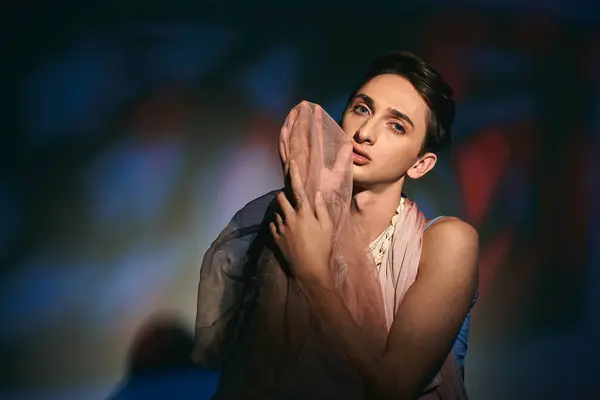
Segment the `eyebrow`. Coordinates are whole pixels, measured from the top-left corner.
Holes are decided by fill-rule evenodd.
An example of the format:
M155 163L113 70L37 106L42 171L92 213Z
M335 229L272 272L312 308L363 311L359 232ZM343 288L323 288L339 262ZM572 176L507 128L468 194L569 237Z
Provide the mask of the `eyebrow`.
M414 130L414 124L410 118L405 114L395 109L387 106L386 111L396 118L404 120L411 125ZM369 96L360 92L359 94L355 95L354 100L358 98L364 101L371 109L375 110L375 103L373 99Z

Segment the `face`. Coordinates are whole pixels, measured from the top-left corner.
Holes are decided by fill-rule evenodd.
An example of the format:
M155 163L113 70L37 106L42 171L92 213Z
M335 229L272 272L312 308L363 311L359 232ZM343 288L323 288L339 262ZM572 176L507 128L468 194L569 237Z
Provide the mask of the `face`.
M353 159L353 177L355 185L365 188L371 188L393 184L399 181L406 175L414 179L418 179L432 169L436 161L436 157L433 153L420 154L425 137L428 108L424 101L409 81L399 75L385 74L373 78L358 90L345 111L342 120L342 127L347 134L352 136L354 148Z

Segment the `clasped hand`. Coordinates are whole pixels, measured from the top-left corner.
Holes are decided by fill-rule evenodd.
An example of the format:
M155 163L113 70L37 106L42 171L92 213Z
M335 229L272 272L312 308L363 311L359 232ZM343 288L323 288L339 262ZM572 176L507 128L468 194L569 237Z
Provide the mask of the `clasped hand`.
M302 185L300 174L297 164L292 160L289 167L292 191L296 204L295 209L290 203L283 191L278 194L277 200L283 214L283 216L275 212L275 221L270 223L269 227L275 242L290 265L291 271L294 277L302 282L315 282L329 286L331 279L329 268L329 260L332 249L334 228L325 201L323 192L319 191L315 194L314 204L313 208Z

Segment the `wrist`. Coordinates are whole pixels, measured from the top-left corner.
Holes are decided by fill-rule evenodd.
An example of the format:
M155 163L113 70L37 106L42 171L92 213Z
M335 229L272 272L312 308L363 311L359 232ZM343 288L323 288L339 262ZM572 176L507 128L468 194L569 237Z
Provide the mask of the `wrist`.
M312 265L312 268L304 268L301 266L296 271L304 271L295 275L295 280L302 291L306 293L311 292L318 292L330 290L333 285L333 280L331 276L328 263L323 260L316 265Z

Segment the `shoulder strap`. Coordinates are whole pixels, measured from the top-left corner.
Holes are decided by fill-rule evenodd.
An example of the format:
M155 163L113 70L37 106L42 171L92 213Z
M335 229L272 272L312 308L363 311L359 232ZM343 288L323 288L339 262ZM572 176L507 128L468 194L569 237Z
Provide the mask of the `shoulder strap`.
M443 215L441 215L436 217L427 223L424 229L425 230L426 230L437 221L445 216Z

